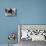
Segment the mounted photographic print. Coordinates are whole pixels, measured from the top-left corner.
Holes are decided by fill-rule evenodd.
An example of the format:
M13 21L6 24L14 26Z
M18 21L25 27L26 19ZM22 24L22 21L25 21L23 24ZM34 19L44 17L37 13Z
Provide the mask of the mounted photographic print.
M20 41L21 40L25 40L38 41L46 41L46 25L37 25L25 24L22 24L18 25L18 33L19 43Z
M5 16L16 16L16 8L5 8Z

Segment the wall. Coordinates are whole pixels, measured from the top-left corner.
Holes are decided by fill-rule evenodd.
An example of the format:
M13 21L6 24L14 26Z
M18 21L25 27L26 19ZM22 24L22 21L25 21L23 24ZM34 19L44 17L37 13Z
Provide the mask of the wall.
M8 42L7 35L8 37L9 32L16 32L17 34L17 24L46 24L46 0L0 0L0 44L7 44ZM17 16L15 17L5 17L4 14L4 9L7 8L11 8L9 7L14 8L14 7L17 8ZM17 43L17 40L16 41Z

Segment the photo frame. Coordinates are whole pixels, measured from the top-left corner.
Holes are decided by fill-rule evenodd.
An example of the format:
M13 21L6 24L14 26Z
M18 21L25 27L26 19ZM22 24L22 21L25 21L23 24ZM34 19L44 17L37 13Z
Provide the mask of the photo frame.
M44 24L19 24L18 27L18 39L19 37L18 41L20 42L21 40L25 40L38 41L46 41L46 25ZM27 31L28 29L28 33ZM26 32L25 33L25 31L26 31ZM25 36L26 36L26 37L25 38Z
M16 8L5 8L5 16L16 16Z

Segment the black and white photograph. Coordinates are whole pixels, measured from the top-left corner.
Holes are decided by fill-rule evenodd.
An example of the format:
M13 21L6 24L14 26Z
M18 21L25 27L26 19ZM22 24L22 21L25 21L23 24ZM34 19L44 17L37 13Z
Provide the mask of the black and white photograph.
M5 8L5 16L16 16L16 8Z

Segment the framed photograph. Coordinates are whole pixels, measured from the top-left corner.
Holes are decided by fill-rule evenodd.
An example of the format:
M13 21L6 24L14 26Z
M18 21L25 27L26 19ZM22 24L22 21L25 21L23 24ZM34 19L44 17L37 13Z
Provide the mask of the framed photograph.
M18 27L18 39L19 37L18 41L20 42L21 40L25 40L38 41L46 41L46 25L42 24L41 25L37 24L33 25L35 24L19 24Z
M16 8L5 8L5 16L16 16Z

